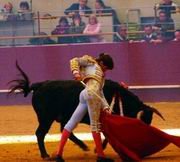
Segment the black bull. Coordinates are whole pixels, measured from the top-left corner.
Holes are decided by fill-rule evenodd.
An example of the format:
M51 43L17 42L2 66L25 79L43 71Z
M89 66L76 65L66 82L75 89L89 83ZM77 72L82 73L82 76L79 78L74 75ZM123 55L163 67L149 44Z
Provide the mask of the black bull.
M12 84L10 88L11 89L10 93L12 93L16 90L20 90L24 95L25 98L33 90L32 100L32 104L35 111L38 119L39 125L36 131L36 134L39 148L42 158L48 158L49 156L46 150L44 142L45 135L47 134L53 122L56 121L60 122L61 126L61 131L71 116L79 102L79 95L81 91L84 87L80 82L71 80L67 80L63 81L64 80L52 81L46 81L38 83L34 83L30 85L30 82L28 77L18 65L17 63L16 65L21 75L21 79L14 80L10 82ZM124 115L129 117L136 118L138 113L141 111L142 112L140 118L143 121L148 124L150 124L152 120L153 111L154 112L161 116L161 115L156 109L149 106L143 103L138 97L118 83L110 80L106 80L104 88L104 93L106 98L109 103L111 102L114 95L116 96L115 99L114 109L113 110L116 114L120 112L119 105L119 99L121 99L122 106ZM82 149L87 150L87 146L72 133L69 139L81 147ZM82 119L81 123L89 124L89 118L87 113L86 116ZM104 142L104 148L107 143L107 139Z

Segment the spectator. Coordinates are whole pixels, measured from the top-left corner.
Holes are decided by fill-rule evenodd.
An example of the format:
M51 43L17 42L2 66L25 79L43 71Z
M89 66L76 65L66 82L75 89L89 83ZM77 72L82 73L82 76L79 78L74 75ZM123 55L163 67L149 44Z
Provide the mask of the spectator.
M38 35L43 36L47 36L47 37L33 38L32 38L28 41L33 45L37 45L52 44L56 44L56 42L49 37L47 35L45 32L42 32Z
M109 13L113 14L112 15L113 21L113 31L116 32L117 30L117 28L120 24L120 22L117 15L116 11L110 7L105 5L103 1L101 0L96 0L95 5L96 14Z
M159 13L159 17L157 18L155 26L153 28L157 31L161 31L162 35L163 36L165 40L170 40L174 38L174 32L175 26L174 28L174 23L173 19L169 18L164 11L160 11Z
M51 33L53 35L60 35L69 34L69 27L70 29L69 23L66 17L62 17L59 19L59 23L56 27ZM58 43L63 44L67 43L71 43L71 38L68 36L60 36L62 37L58 37Z
M145 25L144 28L144 34L142 40L143 41L148 42L152 42L157 39L157 35L156 34L153 30L152 25Z
M27 1L24 1L20 2L18 13L19 13L19 19L22 20L31 20L32 18L32 13L30 9L29 5Z
M124 42L128 41L127 32L127 28L125 24L123 24L117 27L117 31L118 35L115 35L114 38L114 42Z
M180 29L179 29L177 30L176 30L174 34L175 34L174 42L175 41L179 41L180 43Z
M12 3L8 2L4 5L4 13L11 14L13 13L13 7Z
M18 13L19 12L24 12L22 13L26 12L30 12L30 10L29 5L27 1L24 1L20 2Z
M89 17L89 20L87 25L86 26L86 27L83 32L85 34L90 34L89 39L90 42L105 42L105 40L101 35L97 35L102 32L101 30L102 26L101 28L101 23L99 23L97 18L95 14L91 14Z
M73 3L70 7L66 9L64 13L67 15L72 16L76 13L79 13L80 15L91 14L92 12L91 8L87 6L88 0L79 0L79 2L77 3Z
M75 14L72 18L72 22L70 26L70 32L68 33L75 34L79 34L83 33L84 30L86 25L85 22L83 22L80 15L79 14ZM72 42L74 43L78 43L87 42L87 37L85 36L73 36L72 38Z
M171 13L179 12L179 8L177 4L176 4L171 0L162 0L160 3L155 6L155 9L158 10L163 10L166 14L168 18L171 18Z
M3 14L3 19L5 20L12 21L13 20L17 20L17 15L14 15L13 8L13 7L12 3L8 2L4 5Z

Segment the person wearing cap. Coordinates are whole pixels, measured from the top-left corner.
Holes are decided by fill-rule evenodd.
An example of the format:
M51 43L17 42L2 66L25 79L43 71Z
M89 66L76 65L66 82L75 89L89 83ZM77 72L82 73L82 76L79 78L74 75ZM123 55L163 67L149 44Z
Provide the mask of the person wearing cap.
M97 162L113 162L113 160L109 158L106 157L103 151L101 139L101 124L99 120L101 110L103 110L109 112L109 106L105 98L103 93L103 89L105 78L105 72L108 70L112 70L114 66L112 57L108 54L104 53L100 53L97 59L89 55L85 55L81 57L76 57L71 59L70 62L70 68L74 76L75 80L79 81L83 81L84 86L85 84L85 89L81 91L80 95L79 96L79 103L71 118L65 126L61 136L61 138L58 151L57 152L56 162L64 162L64 160L62 156L63 154L63 149L70 135L73 130L82 119L87 112L88 112L90 118L90 122L92 134L96 147L97 158Z

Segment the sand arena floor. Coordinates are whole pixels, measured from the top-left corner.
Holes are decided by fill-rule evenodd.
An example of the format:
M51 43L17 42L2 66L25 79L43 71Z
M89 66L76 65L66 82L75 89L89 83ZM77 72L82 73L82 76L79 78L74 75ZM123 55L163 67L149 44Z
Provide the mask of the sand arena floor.
M8 137L14 135L34 135L34 133L38 124L37 121L36 116L31 106L32 105L24 105L22 106L0 106L0 137L4 136ZM36 141L30 143L24 143L0 144L0 162L42 162L43 160L41 159ZM160 110L164 117L165 117L166 121L163 121L155 115L153 121L152 125L158 128L163 129L180 129L180 103L147 103L153 106ZM65 152L64 157L66 160L66 162L95 162L96 157L94 153L94 143L91 141L85 141L89 147L90 151L85 152L71 142L68 142L65 148ZM161 151L146 158L141 161L145 162L180 162L180 148L177 148L175 145L171 144ZM106 154L117 162L122 162L118 155L114 152L109 144L105 151ZM54 154L58 144L57 140L54 142L46 142L46 147L49 154L52 155ZM80 123L74 132L90 132L89 126L81 124ZM59 133L59 127L58 123L54 123L50 130L49 134ZM0 140L1 143L1 137Z

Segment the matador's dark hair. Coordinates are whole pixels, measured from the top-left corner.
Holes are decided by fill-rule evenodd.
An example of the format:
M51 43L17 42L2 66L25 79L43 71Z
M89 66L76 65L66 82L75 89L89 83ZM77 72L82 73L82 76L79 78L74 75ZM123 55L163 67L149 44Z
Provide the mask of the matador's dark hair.
M109 54L105 53L100 53L98 58L96 59L98 62L102 61L105 66L107 66L108 69L112 70L114 67L114 63L112 58Z

